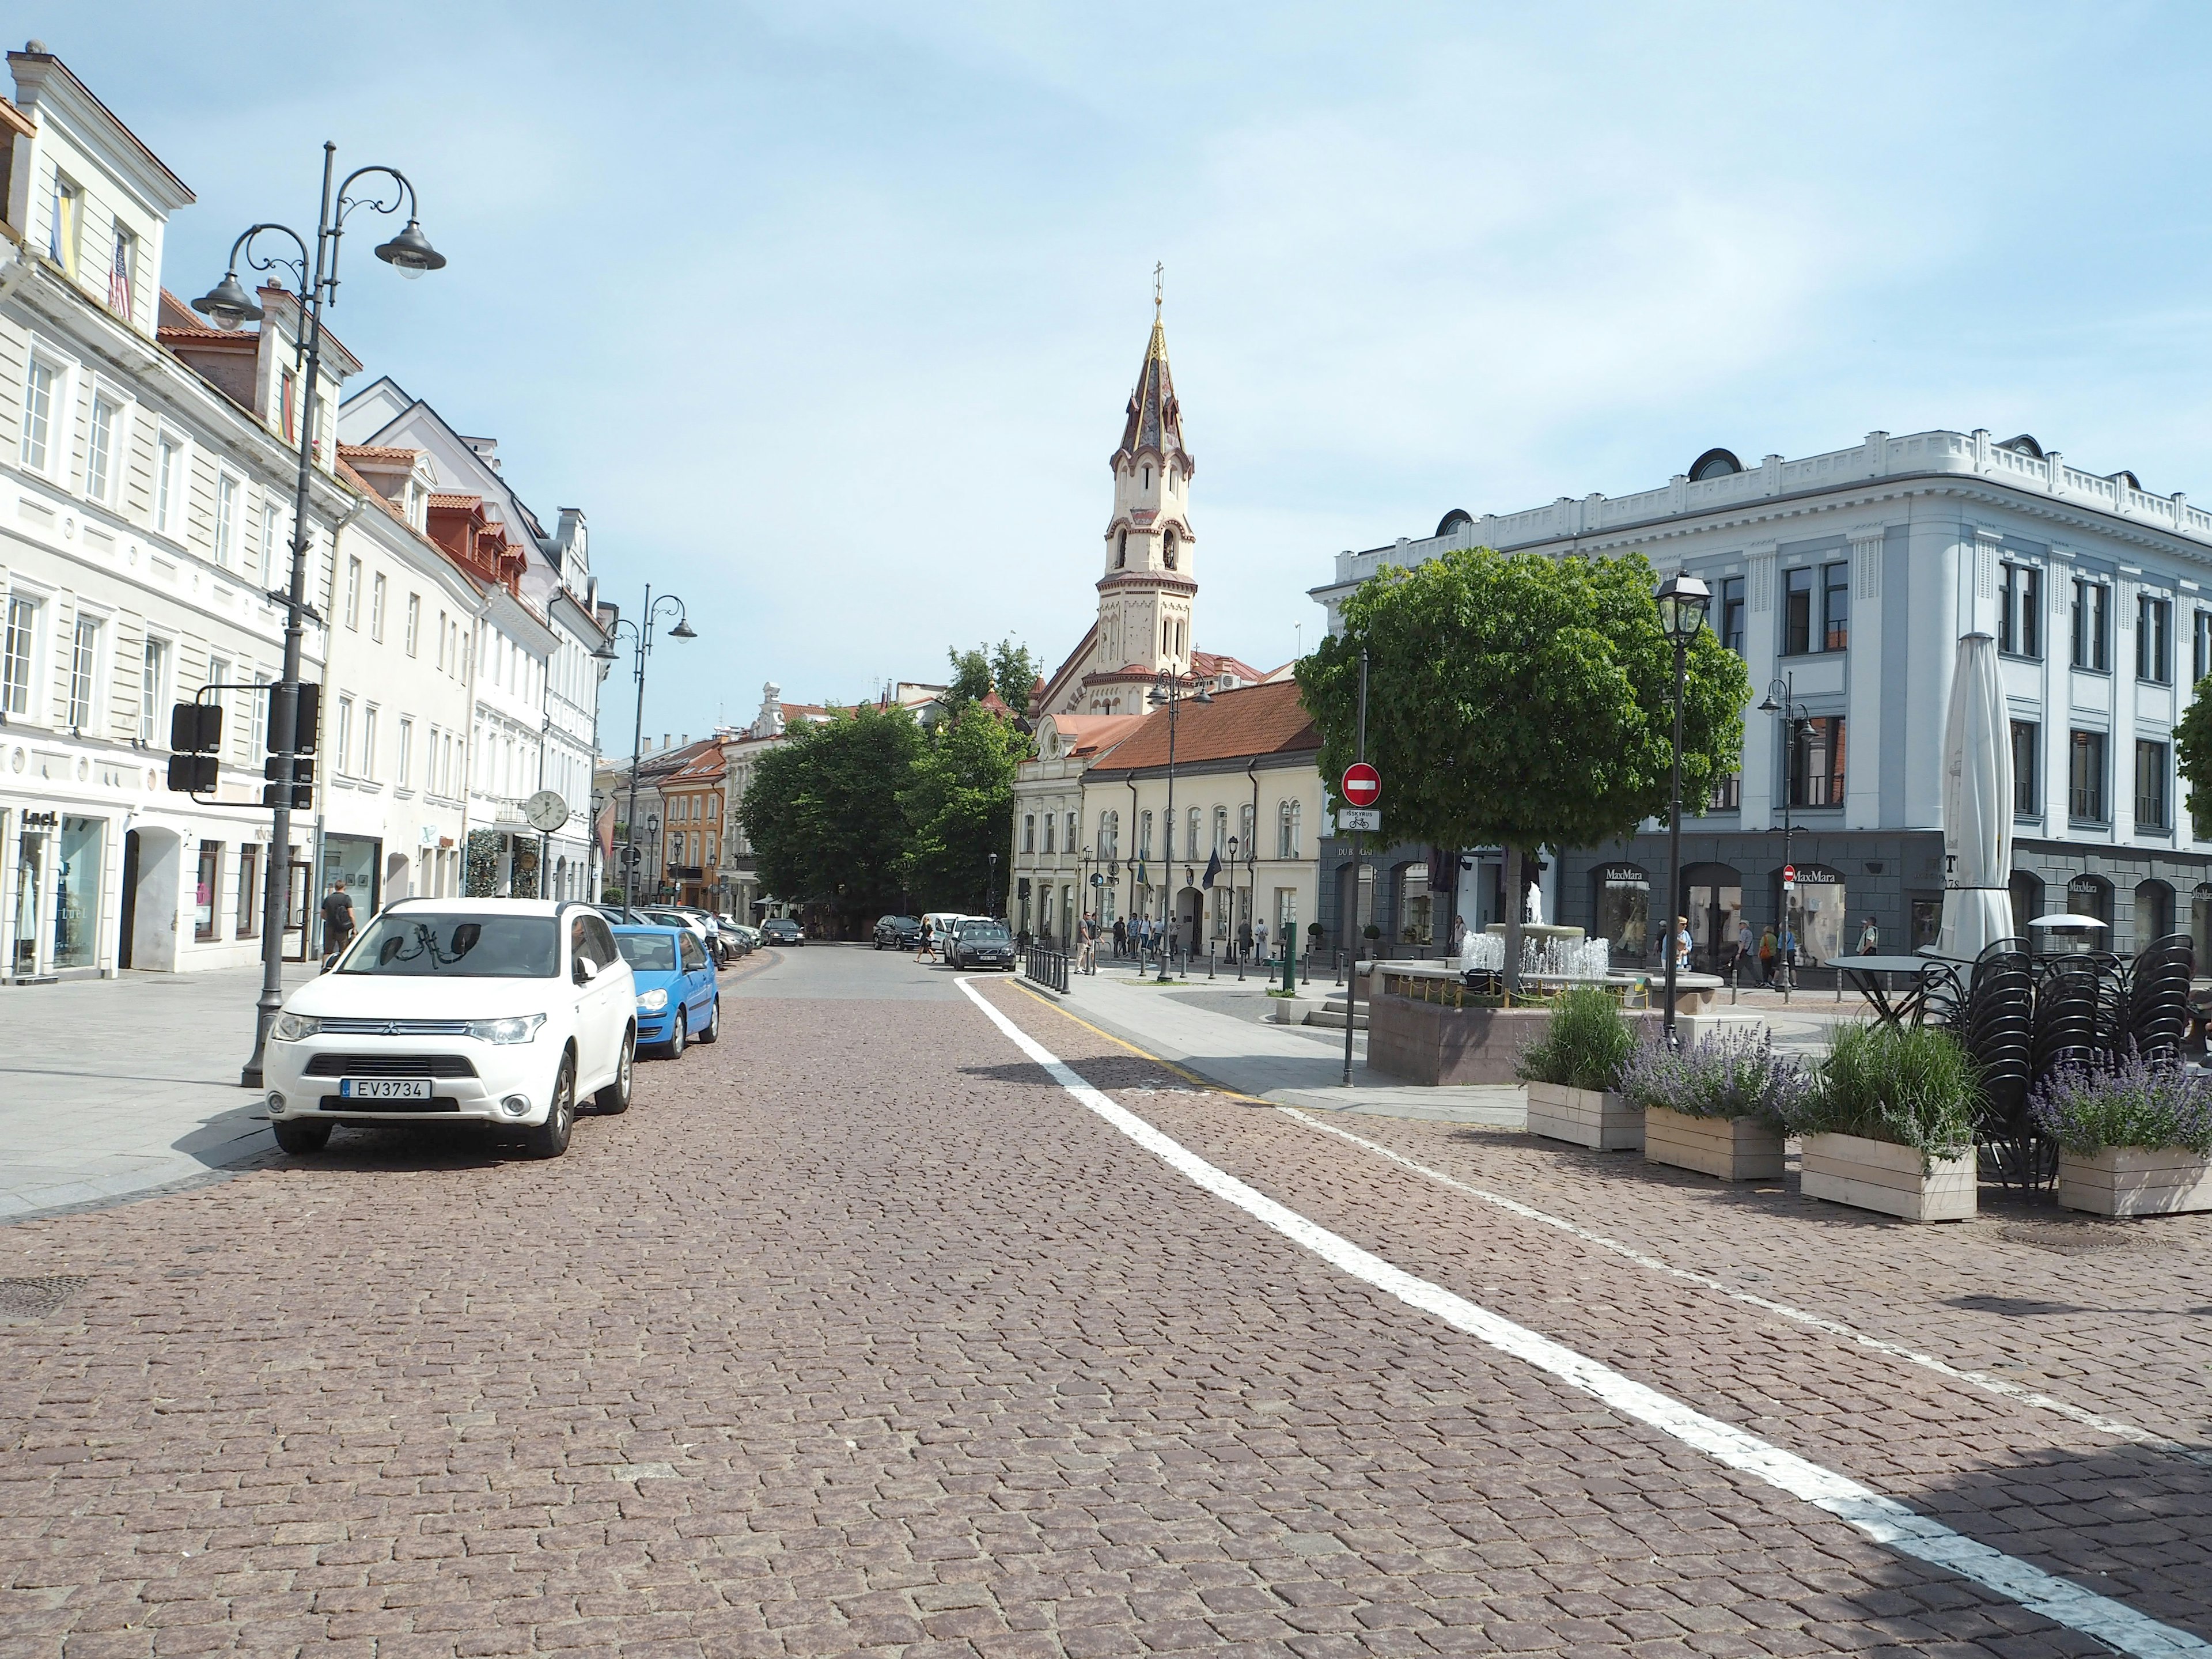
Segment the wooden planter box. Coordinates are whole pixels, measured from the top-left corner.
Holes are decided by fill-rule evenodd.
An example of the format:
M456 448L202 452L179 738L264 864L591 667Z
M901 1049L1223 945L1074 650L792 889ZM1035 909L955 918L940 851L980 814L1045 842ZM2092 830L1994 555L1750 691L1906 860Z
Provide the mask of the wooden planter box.
M2212 1160L2180 1148L2106 1147L2087 1156L2061 1151L2057 1194L2062 1206L2116 1218L2212 1211Z
M1653 1108L1644 1114L1644 1158L1731 1181L1780 1180L1784 1173L1783 1135L1752 1118L1720 1119L1697 1117Z
M1644 1145L1644 1113L1620 1094L1533 1081L1527 1085L1528 1109L1527 1128L1534 1134L1603 1152L1641 1150Z
M1977 1214L1977 1161L1972 1150L1954 1158L1931 1160L1923 1172L1923 1153L1914 1148L1847 1134L1818 1133L1803 1138L1800 1188L1804 1195L1893 1215L1915 1223L1971 1219Z

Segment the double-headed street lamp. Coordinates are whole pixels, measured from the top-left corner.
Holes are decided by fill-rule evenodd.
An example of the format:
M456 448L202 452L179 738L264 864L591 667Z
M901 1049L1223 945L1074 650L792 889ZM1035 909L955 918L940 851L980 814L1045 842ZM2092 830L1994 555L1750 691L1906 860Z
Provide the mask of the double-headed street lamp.
M1146 699L1152 706L1166 708L1169 722L1167 773L1167 796L1162 865L1168 890L1163 902L1163 920L1171 945L1174 918L1168 913L1172 903L1175 759L1177 711L1185 701L1211 705L1212 698L1208 680L1168 668L1159 672ZM1168 950L1162 950L1158 981L1168 982Z
M1794 670L1771 682L1765 699L1757 711L1781 715L1784 725L1784 882L1778 952L1781 955L1784 1001L1794 989L1794 964L1790 953L1780 949L1796 933L1791 915L1794 895L1794 825L1790 811L1796 786L1798 744L1811 719L1808 709L1794 698Z
M324 309L336 301L341 242L347 217L358 207L391 216L404 204L408 215L404 228L374 252L410 280L447 264L420 230L414 186L398 170L380 165L358 168L333 187L335 144L326 142L317 231L313 252L301 234L281 223L260 222L251 227L234 241L223 279L211 292L191 303L216 327L228 331L263 319L264 310L237 279L240 255L252 271L291 273L302 325L295 338L295 367L302 387L289 586L283 599L287 615L282 676L270 690L266 800L273 808L271 867L264 896L262 983L254 1048L241 1075L241 1087L261 1087L265 1045L283 1002L282 967L290 861L290 813L301 748L298 725L304 617L314 615L306 602L307 557L310 544L309 496L315 438ZM258 251L255 240L264 234L288 240L297 254ZM372 191L356 197L352 187L362 179L377 180ZM279 861L288 873L283 884L275 878Z
M607 642L592 654L601 662L618 659L613 644L625 627L631 632L634 650L635 714L633 755L625 826L623 901L625 920L635 921L631 909L637 863L635 807L641 758L643 688L657 614L661 606L672 606L677 619L669 634L672 638L688 641L697 636L689 624L685 603L671 593L654 598L648 584L644 605L638 618L619 617L609 635Z
M1672 910L1680 901L1681 791L1680 783L1683 715L1687 650L1704 627L1711 596L1705 581L1680 572L1667 576L1655 598L1661 629L1674 651L1673 712L1673 750L1670 776L1668 908ZM1669 921L1666 929L1663 1030L1668 1046L1675 1044L1679 921Z

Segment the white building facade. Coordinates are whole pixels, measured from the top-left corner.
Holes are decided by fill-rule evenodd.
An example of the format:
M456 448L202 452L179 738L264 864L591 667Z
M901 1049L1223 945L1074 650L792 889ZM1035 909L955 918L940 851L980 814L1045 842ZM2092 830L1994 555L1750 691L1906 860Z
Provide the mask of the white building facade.
M1797 869L1794 922L1814 962L1853 950L1869 918L1886 950L1933 942L1945 887L1941 808L1944 726L1958 639L1977 630L1997 640L2010 711L2015 799L2014 903L2016 921L2058 908L2097 915L2124 951L2175 930L2195 934L2200 963L2212 956L2212 842L2189 822L2174 768L2173 732L2196 681L2212 670L2212 514L2143 488L2131 472L2087 473L2027 435L1996 442L1988 432L1929 431L1899 437L1875 431L1859 445L1793 461L1771 454L1750 468L1714 449L1660 488L1616 499L1593 494L1508 515L1449 514L1435 536L1337 557L1334 580L1312 592L1339 629L1342 601L1369 575L1459 546L1589 556L1643 550L1660 572L1684 568L1713 590L1712 624L1745 660L1753 688L1741 775L1685 826L1680 913L1690 915L1702 965L1742 918L1757 932L1779 921L1784 859ZM1555 872L1557 918L1604 934L1637 961L1664 921L1665 836L1650 825L1625 844L1566 853ZM1800 729L1757 708L1773 685L1803 708Z

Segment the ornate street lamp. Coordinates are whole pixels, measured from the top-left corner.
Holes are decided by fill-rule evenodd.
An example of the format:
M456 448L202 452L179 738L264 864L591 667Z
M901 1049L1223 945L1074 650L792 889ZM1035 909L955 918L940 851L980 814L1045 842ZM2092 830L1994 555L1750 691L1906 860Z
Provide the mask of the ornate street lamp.
M1794 669L1771 683L1766 697L1757 710L1782 717L1784 735L1784 866L1785 872L1794 869L1794 825L1792 812L1799 741L1811 718L1807 708L1794 698ZM1794 966L1788 953L1780 951L1780 945L1796 933L1791 916L1794 897L1794 882L1784 877L1778 944L1785 1004L1794 989Z
M1177 711L1184 701L1209 705L1213 701L1209 683L1196 675L1184 675L1170 667L1160 671L1146 697L1150 705L1166 708L1169 722L1166 811L1161 866L1167 877L1167 887L1172 889L1175 762ZM1168 981L1169 950L1163 949L1157 979L1161 984ZM1164 914L1170 946L1173 936L1173 917ZM1173 902L1171 895L1164 898L1164 912Z
M1655 601L1662 632L1674 651L1673 750L1670 777L1668 908L1674 909L1680 898L1681 746L1687 649L1704 628L1711 596L1705 582L1680 572L1668 575L1659 587ZM1663 1030L1669 1047L1676 1043L1678 934L1681 921L1670 919L1666 930Z
M268 1035L282 1007L283 945L289 883L275 878L278 866L289 869L291 806L301 751L298 721L304 618L312 615L307 602L307 567L311 531L308 514L325 308L335 303L342 240L349 215L362 207L386 216L407 208L406 228L374 252L409 278L447 264L419 230L415 188L398 170L380 165L358 168L333 187L335 144L326 142L317 230L312 252L302 235L281 223L258 222L235 239L222 281L192 305L220 329L232 331L264 317L264 309L237 278L240 255L253 271L289 273L302 324L295 346L295 368L304 390L299 431L289 581L283 600L288 612L282 674L270 695L266 803L273 808L271 866L265 892L262 945L263 971L254 1048L241 1073L241 1087L261 1088ZM258 251L255 242L264 234L289 241L294 252ZM365 179L374 185L357 197L353 187Z
M657 613L662 606L672 606L678 619L669 631L671 638L687 641L698 637L690 627L685 603L672 593L654 597L648 584L640 618L619 617L609 631L607 643L592 654L599 661L617 660L614 642L626 627L633 638L635 697L634 744L625 827L623 902L625 921L635 922L632 908L637 862L635 806L641 758L643 690ZM653 833L657 838L658 817L652 822Z

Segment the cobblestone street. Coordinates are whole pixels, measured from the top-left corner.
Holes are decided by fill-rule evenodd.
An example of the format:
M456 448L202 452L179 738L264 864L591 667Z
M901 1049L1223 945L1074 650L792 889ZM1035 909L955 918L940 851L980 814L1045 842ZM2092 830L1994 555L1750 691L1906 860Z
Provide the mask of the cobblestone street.
M244 1170L218 1185L9 1226L0 1326L0 1656L158 1654L1117 1655L1185 1650L1243 1654L2002 1655L2204 1652L2212 1612L2212 1217L2107 1226L2001 1204L1963 1226L1909 1229L1806 1201L1789 1182L1746 1191L1468 1123L1320 1117L1209 1091L1005 979L976 986L899 953L813 947L758 956L725 973L721 1041L641 1068L633 1111L582 1121L566 1158L537 1164L420 1132L340 1133L325 1153ZM2136 1617L2108 1638L1912 1555L1359 1277L1199 1183L1084 1103L988 1017L977 1000L1181 1149L1399 1270L1814 1464Z

